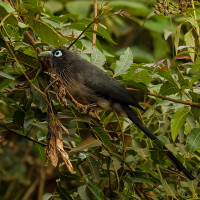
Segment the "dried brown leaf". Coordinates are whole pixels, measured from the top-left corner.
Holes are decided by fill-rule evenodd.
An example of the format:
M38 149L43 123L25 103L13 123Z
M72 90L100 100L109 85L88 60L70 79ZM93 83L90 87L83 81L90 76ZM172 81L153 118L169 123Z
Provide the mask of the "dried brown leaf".
M68 169L72 174L76 173L73 169L73 167L69 159L69 158L68 154L64 151L62 137L62 131L64 131L68 133L68 130L59 122L61 121L55 121L49 120L48 131L49 129L48 136L48 142L47 147L45 152L47 156L47 161L49 161L50 160L52 165L55 167L57 166L58 162L58 153L60 153L61 157L63 160L65 164ZM51 114L49 114L50 116L50 120L51 118Z

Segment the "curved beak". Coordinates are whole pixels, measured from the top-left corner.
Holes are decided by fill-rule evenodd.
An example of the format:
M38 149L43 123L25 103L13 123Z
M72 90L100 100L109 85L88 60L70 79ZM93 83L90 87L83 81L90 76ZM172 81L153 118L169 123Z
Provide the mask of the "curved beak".
M44 57L49 58L53 56L52 52L50 51L45 51L41 53L37 56L40 57Z

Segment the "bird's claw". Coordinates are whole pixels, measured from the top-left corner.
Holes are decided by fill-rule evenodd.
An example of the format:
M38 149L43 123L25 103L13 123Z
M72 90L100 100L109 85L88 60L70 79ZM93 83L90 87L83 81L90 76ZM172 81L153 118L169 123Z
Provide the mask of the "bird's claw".
M91 104L85 105L82 107L78 109L80 113L85 114L87 115L87 113L88 115L92 108L93 108L97 106L95 103L93 103Z

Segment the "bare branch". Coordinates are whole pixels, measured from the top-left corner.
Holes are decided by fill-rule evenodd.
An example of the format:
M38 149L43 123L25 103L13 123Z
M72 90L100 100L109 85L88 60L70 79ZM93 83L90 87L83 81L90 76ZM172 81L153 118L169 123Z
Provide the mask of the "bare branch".
M136 89L131 88L127 88L128 91L139 93L148 95L153 96L160 98L164 100L168 100L174 102L183 104L193 106L200 107L200 103L194 102L189 102L176 99L175 99L168 97L153 93L149 92L143 91Z

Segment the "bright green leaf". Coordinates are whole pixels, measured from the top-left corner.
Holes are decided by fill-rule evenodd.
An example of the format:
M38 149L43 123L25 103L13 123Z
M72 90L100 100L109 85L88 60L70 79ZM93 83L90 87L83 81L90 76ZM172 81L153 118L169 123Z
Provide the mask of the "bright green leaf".
M34 19L36 18L27 17L28 19L29 24L36 35L40 37L42 41L46 43L54 46L57 47L64 45L66 42L66 38L64 38L57 34L53 28L49 25L40 20Z
M170 186L165 179L162 179L162 181L161 179L162 185L164 189L167 193L167 194L176 199L177 199L175 193L174 189L171 184Z
M191 153L194 153L196 149L200 146L200 129L198 128L194 128L189 135L187 143L187 151Z
M142 70L137 73L133 75L135 76L132 76L133 81L137 83L145 83L143 84L148 85L153 79L146 70Z
M198 187L199 189L198 184L198 180L196 179L194 180L188 180L188 185L191 192L196 195L196 191Z
M132 64L133 62L133 55L130 49L131 48L127 48L124 52L120 57L120 58L116 63L116 64L114 72L114 77L119 76L119 75L127 73L127 72Z
M184 36L184 40L186 45L191 47L188 47L188 51L190 52L189 54L191 58L191 59L194 63L195 53L195 49L194 51L195 45L195 39L192 31L194 30L192 29L190 29Z
M165 96L175 94L179 92L180 91L177 85L175 84L170 83L172 82L167 81L163 83L161 87L159 92L160 94Z
M13 76L2 71L0 71L0 76L11 80L15 80L15 78Z
M12 7L9 2L0 2L0 20L4 20L5 19L4 23L7 24L11 24L15 25L19 22L18 21L14 15L10 13L14 13L15 10ZM10 15L10 16L7 15L11 14ZM4 18L8 17L7 18L7 19Z
M91 54L91 58L90 62L95 65L102 69L103 69L103 66L106 61L106 57L105 56L101 51L96 48L94 48L94 53Z
M180 33L183 23L179 24L176 28L176 32L174 42L175 49L176 51L176 55L178 51L178 49L177 49L179 45Z
M172 118L171 123L171 132L172 138L175 142L175 140L177 136L180 131L181 127L183 127L186 120L186 118L190 110L188 109L190 108L187 108L183 107L176 111Z
M46 162L46 156L45 151L46 147L44 146L38 145L40 144L35 143L35 145L38 151L43 164L44 166Z

